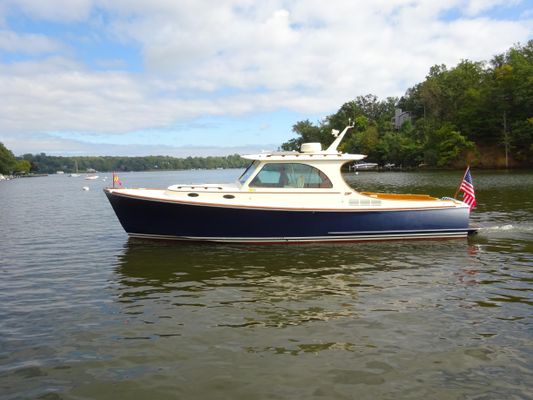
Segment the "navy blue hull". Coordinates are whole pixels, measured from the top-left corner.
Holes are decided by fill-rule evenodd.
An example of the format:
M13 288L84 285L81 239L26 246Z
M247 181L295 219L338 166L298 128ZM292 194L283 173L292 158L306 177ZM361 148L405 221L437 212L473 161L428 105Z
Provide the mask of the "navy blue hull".
M112 193L106 190L106 194L119 220L126 232L132 236L175 239L245 242L335 241L410 238L464 237L473 230L468 227L469 208L442 208L392 211L388 210L354 211L304 211L237 208L206 206L174 202L163 202L143 199Z

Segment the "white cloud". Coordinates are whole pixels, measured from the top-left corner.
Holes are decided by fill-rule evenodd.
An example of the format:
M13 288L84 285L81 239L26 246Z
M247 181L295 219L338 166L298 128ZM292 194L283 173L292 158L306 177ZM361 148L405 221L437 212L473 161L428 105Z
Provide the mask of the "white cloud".
M161 92L162 81L152 81L149 76L124 72L112 72L90 71L78 64L62 58L50 58L46 60L23 62L0 66L0 97L8 100L0 109L1 131L6 132L42 132L69 131L95 133L123 134L131 131L152 128L164 128L181 119L189 119L203 115L241 114L259 109L271 109L292 99L293 93L252 95L242 94L226 98L212 98L184 99L174 96L169 96Z
M521 3L521 0L467 0L465 7L465 14L472 16L477 15L485 11L499 6L508 7Z
M270 92L287 91L300 94L302 90L313 93L329 108L342 97L371 92L381 96L401 94L405 89L405 82L413 83L422 78L433 63L456 63L462 58L488 57L507 48L521 38L527 39L533 31L526 21L503 23L491 20L464 19L458 22L439 20L440 14L454 6L462 5L478 12L481 8L472 2L453 1L449 2L419 1L368 2L336 1L334 7L330 2L303 0L290 2L266 1L257 6L245 1L221 2L197 2L191 13L187 9L190 3L159 1L149 3L138 2L126 19L116 20L113 26L116 33L141 43L148 71L165 77L183 89L214 91L229 87L245 90L263 88Z
M533 20L499 20L484 16L484 12L504 4L503 0L453 0L438 2L431 0L379 0L374 2L345 0L326 2L319 0L267 0L259 2L251 0L202 1L196 0L79 0L66 2L59 0L8 0L0 9L0 14L7 15L15 9L31 18L70 24L77 21L97 28L102 39L112 37L124 46L135 45L140 49L145 67L143 72L92 70L77 60L69 58L59 42L42 34L16 33L7 29L0 31L0 49L10 52L56 55L36 60L0 65L0 97L9 101L0 110L0 133L70 131L124 134L136 130L171 126L176 122L200 116L261 112L284 108L301 112L327 114L336 110L343 102L368 93L380 96L402 95L408 87L423 80L432 65L444 63L451 67L462 59L487 60L519 41L526 42L533 34ZM461 17L453 19L443 18L444 13L456 10ZM114 67L122 65L113 54Z
M29 132L38 130L42 132L62 130L69 131L123 133L130 130L169 125L178 118L187 116L202 109L206 112L216 112L212 107L206 106L200 101L186 101L161 97L155 98L151 96L142 80L138 81L134 75L122 72L91 72L76 64L59 59L52 59L45 61L21 63L0 67L0 97L10 99L0 110L0 117L4 122L2 128L8 132L22 131Z
M0 50L13 53L32 54L53 53L65 51L65 46L59 41L51 39L44 35L40 34L21 34L7 30L0 30Z
M90 15L91 9L96 3L92 0L8 0L4 0L7 8L25 13L33 18L50 21L69 22L78 22L86 19Z

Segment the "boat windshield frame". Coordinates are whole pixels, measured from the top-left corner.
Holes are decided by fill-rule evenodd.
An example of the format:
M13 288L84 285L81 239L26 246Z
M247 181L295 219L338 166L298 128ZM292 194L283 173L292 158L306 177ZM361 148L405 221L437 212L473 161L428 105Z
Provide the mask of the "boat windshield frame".
M242 185L244 185L257 169L257 168L260 163L258 160L254 160L253 162L248 165L248 166L238 179L238 182Z

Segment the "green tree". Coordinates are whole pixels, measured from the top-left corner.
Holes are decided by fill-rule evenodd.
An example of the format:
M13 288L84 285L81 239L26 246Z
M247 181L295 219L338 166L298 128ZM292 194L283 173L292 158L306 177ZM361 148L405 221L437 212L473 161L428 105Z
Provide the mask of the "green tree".
M4 146L4 144L0 142L0 173L5 174L10 174L15 171L16 164L16 160L12 152Z
M424 154L424 162L431 166L442 167L450 165L458 160L459 156L464 155L465 151L473 148L473 142L471 142L467 139L450 124L444 124L431 135L425 145Z
M533 39L524 46L516 45L508 51L493 58L489 78L489 95L487 105L494 111L490 122L496 129L496 136L504 146L507 164L509 156L515 156L519 159L525 160L533 156L530 150L532 142L531 129L529 121L533 116Z
M31 168L31 164L29 161L22 159L18 160L16 160L15 168L14 170L16 173L25 174L29 173Z
M304 120L296 123L291 130L299 136L281 145L282 149L288 151L300 149L302 143L319 142L326 146L333 142L334 138L331 134L327 133L327 129L322 123L318 126L315 125L308 120Z

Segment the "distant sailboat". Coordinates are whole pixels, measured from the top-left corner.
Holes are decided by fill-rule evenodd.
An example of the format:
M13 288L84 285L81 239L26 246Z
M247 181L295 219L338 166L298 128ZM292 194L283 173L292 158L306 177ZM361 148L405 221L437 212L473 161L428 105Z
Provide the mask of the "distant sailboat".
M68 176L73 177L78 177L80 176L78 172L78 167L77 160L75 160L75 173L72 173Z

